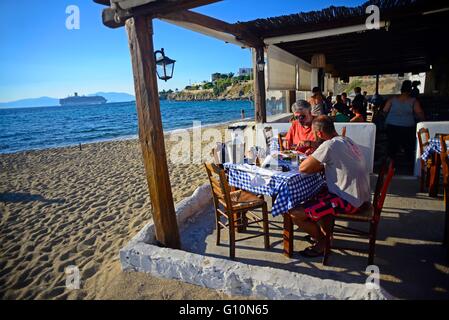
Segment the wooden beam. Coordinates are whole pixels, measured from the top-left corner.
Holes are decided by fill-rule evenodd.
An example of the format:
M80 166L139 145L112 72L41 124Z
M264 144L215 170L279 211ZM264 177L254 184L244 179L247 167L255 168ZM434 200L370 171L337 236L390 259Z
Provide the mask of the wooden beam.
M299 41L336 36L350 33L354 33L368 30L365 24L358 24L360 25L355 25L338 28L331 29L327 29L318 31L304 33L290 34L275 37L265 38L264 41L267 45L292 42ZM386 25L386 21L379 21L380 28L384 28Z
M107 6L111 5L110 4L110 0L93 0L95 3Z
M159 101L153 43L152 19L147 17L133 17L126 22L126 28L128 35L134 79L135 92L139 129L139 138L141 145L146 176L153 209L153 217L157 239L162 245L172 248L180 248L180 241L168 170Z
M296 101L296 92L295 90L291 90L287 92L287 107L285 111L286 113L290 113L291 111L291 107Z
M258 47L254 49L253 58L253 63L254 85L254 92L255 114L255 119L256 123L266 123L266 102L265 79L265 74L264 69L259 70L258 66L258 62L264 61L264 47Z
M198 13L191 11L186 10L186 11L173 12L168 14L161 15L157 15L158 18L162 18L170 20L184 22L193 24L201 26L212 30L229 34L235 36L237 40L245 44L250 47L254 47L265 46L262 40L251 33L242 26L231 24L221 20Z
M102 14L103 22L105 25L111 28L117 28L125 25L125 21L131 17L144 16L149 16L153 17L157 15L167 14L173 12L191 9L201 6L221 1L223 0L179 0L177 1L156 1L140 6L128 9L129 10L123 10L119 8L108 8L104 9Z

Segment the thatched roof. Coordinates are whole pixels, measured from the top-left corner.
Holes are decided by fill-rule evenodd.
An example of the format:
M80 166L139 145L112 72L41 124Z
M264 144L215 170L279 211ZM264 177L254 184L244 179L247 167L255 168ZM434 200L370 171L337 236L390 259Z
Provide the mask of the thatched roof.
M380 20L392 22L387 30L367 30L357 33L351 33L298 41L279 43L279 47L309 62L314 53L325 53L327 63L334 65L340 76L361 75L409 72L421 72L429 70L429 66L436 60L449 55L448 42L444 39L449 19L449 11L440 10L449 7L447 1L438 0L434 1L416 0L372 0L354 8L332 6L323 10L301 13L237 23L263 39L348 26L364 24L367 17L365 10L368 5L374 4L380 8ZM434 14L422 14L436 11Z
M363 23L364 23L367 16L365 11L367 6L372 5L379 6L382 19L388 19L403 16L408 16L425 11L433 10L448 6L447 1L441 0L371 0L357 7L333 6L317 11L303 12L287 15L254 20L246 22L237 22L236 25L242 25L258 36L264 38L287 34L293 32L307 32Z

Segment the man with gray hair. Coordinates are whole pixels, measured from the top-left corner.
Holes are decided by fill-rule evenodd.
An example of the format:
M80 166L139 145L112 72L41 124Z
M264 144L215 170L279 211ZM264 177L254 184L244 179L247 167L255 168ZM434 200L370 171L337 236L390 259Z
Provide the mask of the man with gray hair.
M327 116L319 116L313 120L312 126L315 134L324 141L314 153L302 162L299 169L301 173L310 174L321 172L324 168L326 180L326 186L314 198L307 201L300 207L293 209L288 213L301 230L309 234L314 244L300 253L302 256L315 257L323 255L325 244L325 236L329 229L329 215L348 214L357 214L368 205L371 195L368 170L365 165L366 161L359 147L350 138L339 136L336 131L332 119Z
M313 118L311 114L311 105L307 101L303 100L297 100L292 106L293 117L292 124L285 138L284 149L297 149L303 147L309 147L316 146L314 145L316 141L315 136L312 130L312 124Z

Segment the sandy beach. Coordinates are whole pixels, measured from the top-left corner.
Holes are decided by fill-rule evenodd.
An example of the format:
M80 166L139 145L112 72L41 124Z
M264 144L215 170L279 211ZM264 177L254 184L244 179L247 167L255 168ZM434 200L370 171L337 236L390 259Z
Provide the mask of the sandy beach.
M0 299L220 299L226 297L217 292L172 280L161 280L148 275L122 272L118 258L119 249L137 233L151 218L151 207L138 140L123 140L82 145L82 150L77 147L60 148L0 155L0 271ZM208 180L202 164L174 164L169 161L169 169L175 204L192 193L196 188ZM65 268L70 265L77 265L81 274L81 290L67 290L65 286ZM166 136L167 154L173 145Z

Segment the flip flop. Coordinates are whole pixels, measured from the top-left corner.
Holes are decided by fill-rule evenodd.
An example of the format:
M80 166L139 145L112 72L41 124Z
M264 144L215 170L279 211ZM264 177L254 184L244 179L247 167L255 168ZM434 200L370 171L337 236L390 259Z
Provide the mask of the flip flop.
M300 255L304 257L309 257L311 258L320 257L324 255L324 251L320 252L315 249L315 246L310 246L312 247L309 247L304 250L299 252Z
M310 236L311 235L307 235L303 237L303 240L309 242L311 244L316 244L317 241Z

